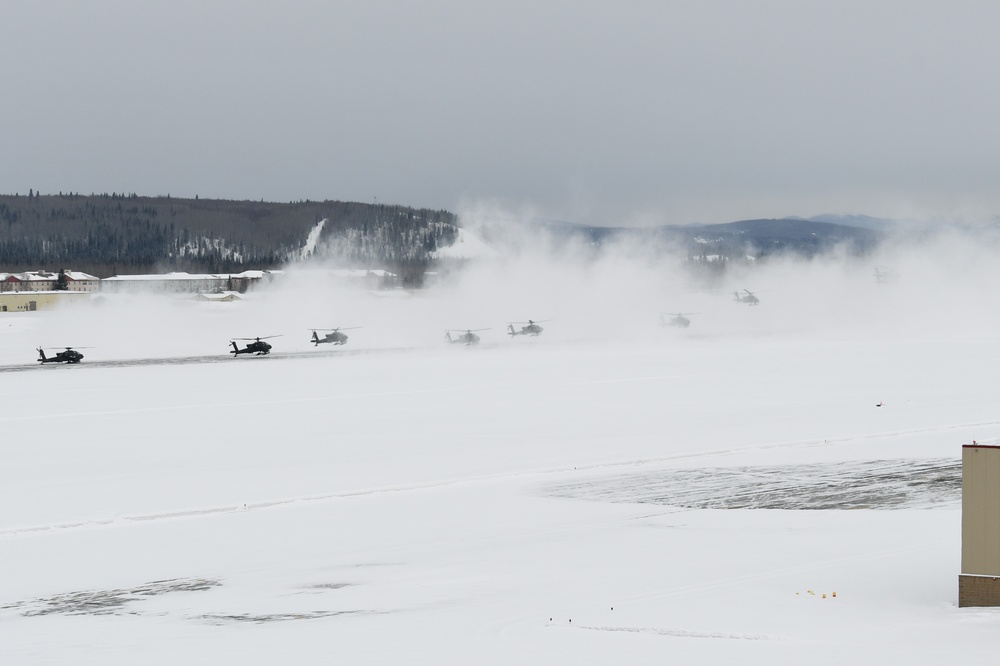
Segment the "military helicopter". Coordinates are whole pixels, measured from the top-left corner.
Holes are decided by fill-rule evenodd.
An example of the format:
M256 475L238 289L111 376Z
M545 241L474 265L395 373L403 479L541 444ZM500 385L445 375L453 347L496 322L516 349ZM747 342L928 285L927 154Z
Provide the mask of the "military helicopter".
M688 328L691 322L686 315L693 315L699 313L666 313L673 316L670 320L666 319L667 314L661 315L661 325L668 325L681 328Z
M245 354L266 355L271 351L272 345L263 341L267 339L280 336L271 336L251 338L235 338L230 341L234 349L230 353L234 353L234 358L241 354ZM238 340L244 340L251 341L242 349L239 348L236 342Z
M742 290L747 294L742 297L738 290L734 292L735 302L740 303L745 303L752 306L758 305L760 301L754 293L746 289Z
M513 337L519 335L524 335L537 336L541 334L544 329L537 324L540 323L529 319L527 322L508 322L508 334ZM525 326L521 327L520 331L516 331L513 324L528 324ZM543 323L549 320L541 320Z
M892 269L884 266L875 266L874 276L877 284L885 284L891 281L893 277Z
M338 345L346 344L348 337L346 334L339 332L342 330L350 330L362 327L350 327L348 328L316 329L312 329L312 341L316 347L322 343L330 343ZM330 331L321 338L318 336L317 331Z
M483 331L489 329L466 329L463 334L460 329L450 329L446 331L445 341L449 343L460 343L468 345L472 345L477 344L480 340L480 336L476 335L474 331ZM456 332L461 334L452 339L451 332Z
M77 364L84 358L83 354L70 347L66 347L65 350L57 353L53 356L46 356L42 347L37 348L39 355L38 362L43 363L60 363Z

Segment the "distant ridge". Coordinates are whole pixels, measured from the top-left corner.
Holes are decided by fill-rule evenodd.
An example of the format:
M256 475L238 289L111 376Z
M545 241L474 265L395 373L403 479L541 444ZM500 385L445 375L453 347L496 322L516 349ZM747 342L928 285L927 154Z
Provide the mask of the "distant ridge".
M285 203L141 196L121 193L82 195L74 193L43 195L31 192L27 195L0 195L0 270L11 272L27 270L71 268L103 277L119 274L180 271L218 273L275 268L305 258L332 259L347 267L388 269L402 276L404 283L417 283L431 264L461 263L493 256L503 245L502 230L483 230L482 240L463 232L461 219L448 211L410 208L406 206L335 201L302 201ZM639 227L596 226L558 220L537 219L522 223L526 230L544 230L551 238L581 239L596 250L614 242L634 242L654 250L661 246L684 250L690 258L746 261L787 254L809 257L837 248L857 255L869 252L888 235L913 222L864 216L823 214L809 218L753 219L720 224ZM517 242L536 242L529 233Z
M815 219L783 218L779 219L755 219L716 224L668 225L648 227L609 227L580 225L568 222L545 220L533 220L529 225L555 235L580 237L592 243L601 244L617 240L636 239L646 241L656 240L686 247L690 256L705 254L765 256L773 254L790 253L813 256L839 246L853 253L862 253L872 250L884 237L884 232L875 226L850 225Z

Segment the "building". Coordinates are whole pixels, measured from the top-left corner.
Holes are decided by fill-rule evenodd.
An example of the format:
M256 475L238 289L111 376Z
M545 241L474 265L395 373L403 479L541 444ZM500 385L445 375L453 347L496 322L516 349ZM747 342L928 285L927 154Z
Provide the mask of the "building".
M126 293L130 294L145 293L182 293L216 293L224 291L235 291L243 293L259 282L271 279L278 271L269 271L251 270L240 273L224 274L190 274L186 272L174 272L166 274L152 274L118 275L101 280L101 291L107 293Z
M77 271L66 270L64 271L67 281L67 290L91 293L96 293L100 291L101 285L100 279L92 275Z
M224 292L212 293L201 293L195 294L192 298L193 300L201 302L233 302L243 300L238 293L233 291L222 291Z
M975 444L963 446L962 457L962 541L961 572L959 578L959 606L1000 606L1000 447Z
M90 293L79 291L5 291L0 293L0 313L13 312L29 312L46 309L67 304L89 302L91 297Z
M383 269L327 269L326 273L336 282L347 285L351 285L373 290L388 289L394 289L400 286L398 275Z
M59 273L44 271L31 271L20 273L0 273L0 292L28 292L55 291L59 280ZM77 271L65 270L63 272L66 278L66 290L83 292L96 293L100 288L100 281L97 277Z

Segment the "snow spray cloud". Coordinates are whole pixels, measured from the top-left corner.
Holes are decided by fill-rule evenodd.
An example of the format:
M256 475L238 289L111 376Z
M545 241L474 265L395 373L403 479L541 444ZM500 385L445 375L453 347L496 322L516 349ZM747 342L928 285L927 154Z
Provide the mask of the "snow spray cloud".
M498 258L469 263L453 283L443 288L454 307L474 313L473 319L559 319L546 330L578 339L617 340L643 338L785 337L898 338L952 334L955 326L967 327L973 336L996 325L1000 291L994 289L1000 267L992 258L1000 246L1000 235L987 227L943 227L889 237L882 245L861 254L843 245L811 258L790 254L731 262L717 269L684 248L637 233L603 236L597 244L589 236L551 225L524 223L523 211L512 213L481 205L459 213L464 228L496 244ZM691 327L683 332L660 326L678 312L693 313ZM749 290L760 300L757 306L735 300L736 292L745 298Z
M352 273L332 262L303 262L288 267L286 274L230 303L197 303L188 295L108 295L99 305L3 316L20 324L6 327L2 364L31 363L35 347L91 346L86 359L145 358L227 354L231 338L276 335L275 351L310 351L313 328L354 327L347 349L442 349L446 329L481 329L484 344L521 345L527 341L506 336L507 322L550 319L535 346L589 341L617 350L636 342L674 348L718 340L774 340L784 344L813 339L956 339L993 334L1000 322L1000 264L995 261L1000 242L991 227L940 229L911 236L903 233L863 257L837 250L809 259L788 255L726 268L707 281L700 266L694 271L687 250L632 235L603 237L596 245L590 236L522 223L524 213L483 207L461 212L463 231L492 247L491 255L453 263L462 267L436 282L432 275L423 289L379 289L378 276ZM690 328L670 327L671 313L690 313ZM760 304L735 303L734 292L756 294Z

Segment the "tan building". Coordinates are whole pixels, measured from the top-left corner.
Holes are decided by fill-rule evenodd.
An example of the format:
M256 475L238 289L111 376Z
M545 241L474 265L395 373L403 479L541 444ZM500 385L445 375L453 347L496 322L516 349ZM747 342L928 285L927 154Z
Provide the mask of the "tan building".
M67 289L71 291L79 291L92 293L96 293L100 291L100 279L95 276L78 271L65 270L65 274L67 281Z
M29 312L74 303L87 303L90 299L90 294L86 292L74 291L20 291L18 292L0 292L0 313L11 312Z
M959 581L959 606L1000 606L1000 447L974 444L963 446L962 465L962 547L961 570Z

